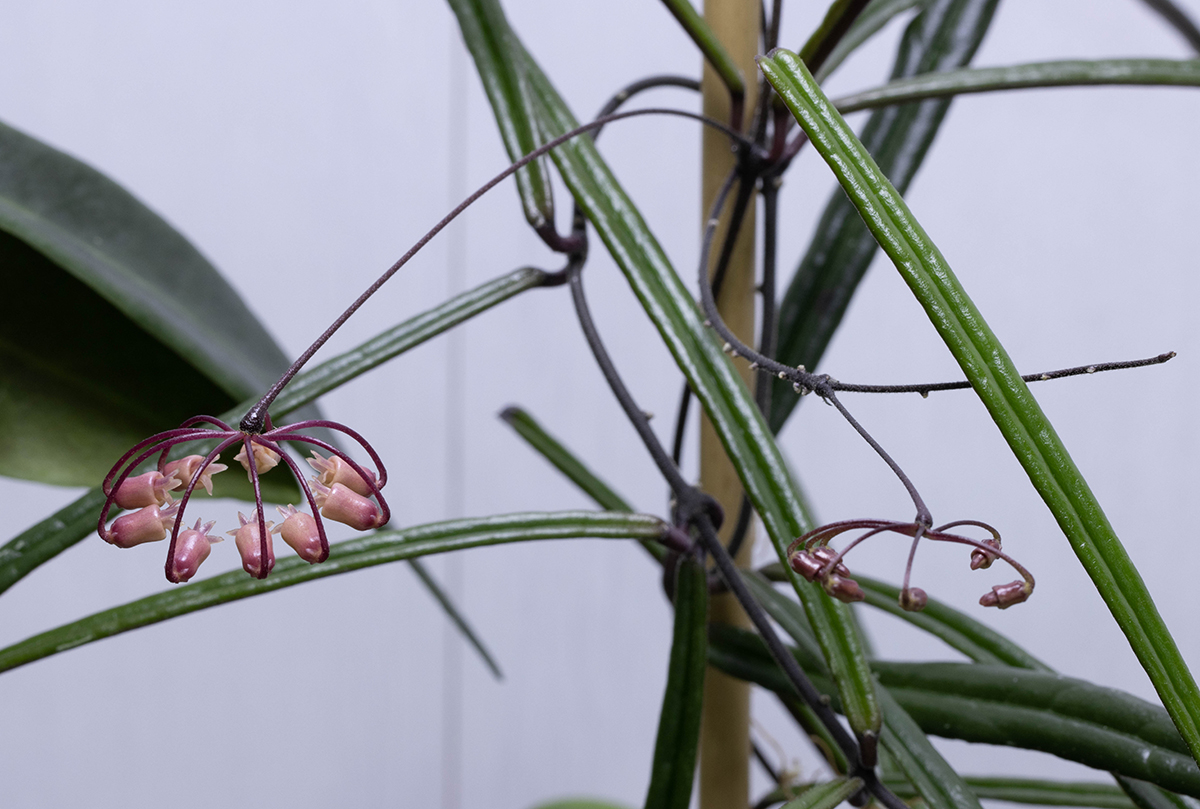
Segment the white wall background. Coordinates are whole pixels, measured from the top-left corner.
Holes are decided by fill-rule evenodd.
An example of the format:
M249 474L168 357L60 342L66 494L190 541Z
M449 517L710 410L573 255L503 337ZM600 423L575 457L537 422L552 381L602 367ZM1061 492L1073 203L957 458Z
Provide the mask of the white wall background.
M196 614L35 663L0 677L0 774L5 806L469 806L522 807L563 794L593 794L637 805L645 791L671 624L655 571L638 549L593 541L491 549L433 562L500 659L507 679L497 684L453 633L405 565L375 569ZM462 195L506 164L488 108L446 7L416 2L168 4L119 1L6 4L0 35L0 119L85 160L121 182L190 237L229 278L289 353L298 353L335 314ZM1198 475L1195 221L1200 94L1192 90L1088 89L1026 92L958 100L908 199L1020 366L1029 371L1178 351L1168 366L1037 386L1036 392L1133 555L1188 660L1200 664L1192 584L1199 555L1192 497ZM366 432L390 464L396 518L405 525L459 515L588 505L494 417L508 403L524 404L641 508L663 514L665 489L602 384L575 326L565 289L534 291L325 398L325 412ZM939 519L984 518L1004 531L1007 548L1035 572L1039 590L1028 604L999 614L974 603L1000 576L967 572L962 553L924 550L916 583L1014 637L1057 668L1153 699L1151 687L1054 524L972 395L849 400L849 405L909 471ZM511 21L580 117L590 115L616 87L653 72L696 72L698 57L657 2L510 0ZM556 265L525 227L510 186L497 190L437 241L354 319L326 350L338 352L445 298L455 284L474 285L523 264ZM1134 0L1004 0L977 65L1067 57L1188 56L1184 43ZM0 645L163 588L161 547L120 552L92 537L40 569L0 599ZM882 260L872 268L823 367L843 380L891 382L957 378L955 367L896 274ZM678 265L689 276L696 257L698 135L691 123L641 120L611 128L601 146ZM808 402L783 434L786 449L824 519L911 514L901 487L832 411ZM679 381L617 270L597 245L587 276L594 309L621 369L665 436ZM827 169L809 152L789 176L783 208L783 267L800 255L832 187ZM1038 755L947 742L943 749L968 772L1088 776L1083 768ZM3 479L0 492L10 536L75 498L80 492ZM890 618L865 613L881 657L921 659L955 655ZM835 93L872 85L885 78L900 27L894 24L834 77ZM896 581L904 550L883 542L851 557L856 569ZM763 697L756 706L765 724L810 775L815 758ZM824 4L788 3L784 42L801 44ZM217 546L206 573L236 567L233 548ZM664 92L652 100L693 106L692 98ZM234 503L205 510L230 523Z

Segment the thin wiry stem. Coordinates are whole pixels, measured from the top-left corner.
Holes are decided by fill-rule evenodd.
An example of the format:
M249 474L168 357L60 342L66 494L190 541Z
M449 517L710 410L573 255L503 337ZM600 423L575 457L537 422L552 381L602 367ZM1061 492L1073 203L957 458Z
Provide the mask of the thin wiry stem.
M428 231L402 256L376 279L292 364L242 419L240 426L243 431L249 433L263 433L268 407L296 374L342 325L401 268L434 237L466 209L495 186L524 166L573 138L617 120L646 115L671 115L695 119L724 132L736 142L752 148L753 144L738 132L728 126L699 114L677 109L651 108L618 113L596 119L555 138L519 159L484 184L448 213Z
M1196 25L1178 5L1170 0L1142 0L1145 4L1158 14L1179 33L1183 36L1192 48L1200 53L1200 30Z

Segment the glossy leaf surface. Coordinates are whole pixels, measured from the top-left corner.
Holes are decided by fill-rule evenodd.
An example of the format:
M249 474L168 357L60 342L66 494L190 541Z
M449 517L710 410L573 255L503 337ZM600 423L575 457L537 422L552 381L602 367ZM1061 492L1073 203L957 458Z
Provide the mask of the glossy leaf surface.
M644 221L588 138L576 138L551 153L566 183L622 271L707 412L756 509L762 517L781 559L787 544L805 530L805 513L797 488L749 392L703 322L696 305ZM797 577L794 581L846 700L856 732L877 729L881 720L866 659L847 607ZM535 91L540 132L553 137L575 128L576 120L529 54L524 52L525 72Z
M524 291L542 284L547 275L539 269L524 268L467 291L432 309L407 320L352 349L298 374L276 400L272 412L281 417L309 405L322 395L454 326ZM49 517L21 533L0 547L0 594L44 563L94 532L104 498L98 486ZM223 414L223 420L237 420L257 399L257 395Z
M813 238L780 303L777 358L785 364L817 369L826 347L877 250L876 241L844 194L835 190L822 215ZM892 71L892 79L960 67L970 61L989 28L997 0L933 0L907 25ZM949 100L935 100L922 103L885 108L872 113L862 129L862 142L897 188L904 192L922 164L949 108ZM770 425L777 433L800 399L789 384L774 381Z
M223 411L240 399L264 391L287 365L287 358L218 271L175 229L113 181L80 161L0 123L0 265L4 268L6 312L0 323L0 462L7 475L63 485L90 485L102 478L114 461L133 443L198 413Z
M505 543L567 538L656 539L665 531L665 524L655 517L607 512L563 512L514 514L475 519L457 520L371 534L361 538L332 544L328 561L314 566L294 556L280 559L268 579L253 579L240 569L185 585L89 616L0 650L0 672L98 640L195 611L319 579L385 563L411 559L432 554Z
M449 0L449 4L456 15L463 38L474 60L510 159L514 160L532 151L540 144L535 130L528 84L520 69L520 63L511 53L513 34L503 14L490 3L477 0ZM521 169L516 174L518 193L527 220L534 229L554 226L554 210L552 190L544 160L536 160Z
M882 687L925 733L980 743L1015 746L1040 751L1193 796L1200 796L1200 770L1188 755L1187 748L1164 710L1124 693L1052 673L976 664L934 663L898 663L874 661ZM710 633L710 662L728 673L790 696L790 685L782 678L759 637L743 631L723 627ZM819 674L812 679L823 689L831 687ZM811 665L801 650L796 650L801 665Z
M836 99L833 104L844 114L860 110L933 98L967 94L1050 87L1114 86L1118 85L1200 87L1200 60L1132 59L1109 59L1105 60L1069 60L1033 63L1003 67L966 69L927 74L891 82L880 87Z
M707 628L708 586L706 569L693 558L685 556L679 559L675 572L675 603L674 626L667 681L661 709L650 780L645 805L646 809L685 809L689 806L696 770L707 658Z
M1137 655L1194 756L1200 760L1200 691L1138 572L1060 439L1012 362L934 244L854 134L794 55L779 50L759 65L793 113L923 308L1053 515Z

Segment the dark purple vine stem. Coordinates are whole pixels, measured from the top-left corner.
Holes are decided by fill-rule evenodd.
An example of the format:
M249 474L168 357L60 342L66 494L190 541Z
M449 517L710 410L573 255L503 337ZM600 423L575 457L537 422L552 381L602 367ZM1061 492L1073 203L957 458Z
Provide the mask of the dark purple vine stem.
M555 138L521 158L485 183L446 215L427 232L356 299L292 364L259 401L249 410L240 423L241 431L248 433L259 433L263 431L269 406L296 374L340 327L402 267L433 238L461 213L492 188L527 164L573 138L617 120L650 114L671 115L696 119L724 132L737 142L749 146L753 145L740 134L726 125L698 114L676 109L652 108L618 113L596 119Z

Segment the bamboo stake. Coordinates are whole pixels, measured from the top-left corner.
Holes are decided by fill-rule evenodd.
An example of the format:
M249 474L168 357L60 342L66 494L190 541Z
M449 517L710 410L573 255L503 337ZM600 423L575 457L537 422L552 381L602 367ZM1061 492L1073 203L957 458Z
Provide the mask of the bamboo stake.
M749 805L749 723L750 686L710 667L706 673L700 747L700 809L735 809ZM760 7L758 0L705 0L704 17L742 71L747 81L746 127L754 107L757 71L753 60L759 43ZM718 301L723 319L736 333L753 342L755 331L755 300L754 209L752 204L743 222ZM728 515L720 536L726 543L732 531L742 496L741 484L709 421L702 417L700 439L700 487L718 499ZM719 187L734 164L728 138L706 127L702 137L702 218L706 218ZM713 70L705 64L702 81L704 114L726 122L730 115L729 93ZM723 594L711 599L710 621L749 627L749 620L731 595ZM753 532L748 534L736 560L741 567L749 564ZM723 218L713 244L721 244L729 222ZM752 388L751 371L741 362L742 379Z

